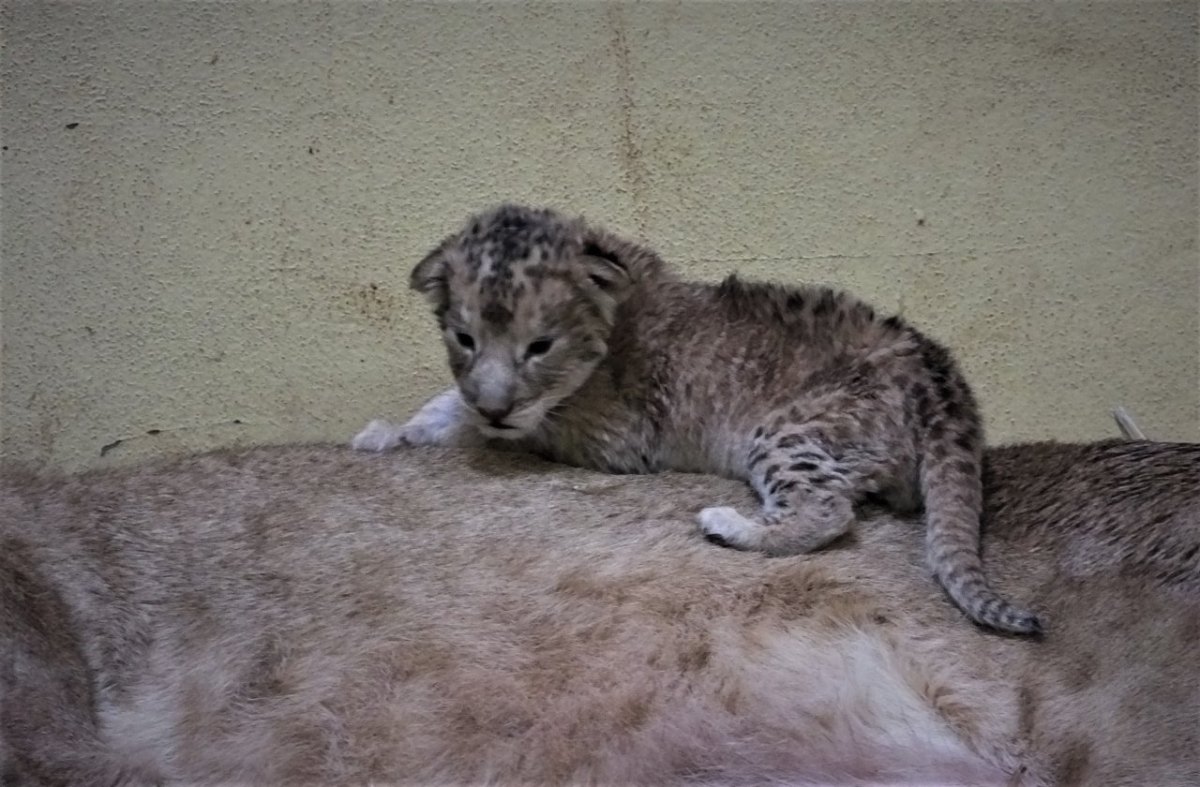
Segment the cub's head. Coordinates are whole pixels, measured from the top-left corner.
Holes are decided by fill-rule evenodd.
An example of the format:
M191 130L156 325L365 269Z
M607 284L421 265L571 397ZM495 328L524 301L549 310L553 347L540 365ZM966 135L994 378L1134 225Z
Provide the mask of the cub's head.
M449 363L463 397L477 419L478 428L487 436L516 439L529 434L556 405L576 391L589 377L608 350L607 343L619 306L635 285L660 272L662 261L652 252L553 211L508 204L472 217L462 230L448 237L413 268L411 287L425 294L433 305L449 355Z

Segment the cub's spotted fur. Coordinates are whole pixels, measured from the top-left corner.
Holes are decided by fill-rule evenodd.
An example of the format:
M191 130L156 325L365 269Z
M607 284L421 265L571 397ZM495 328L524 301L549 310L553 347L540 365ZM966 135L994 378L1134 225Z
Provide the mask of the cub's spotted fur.
M670 469L716 473L748 480L762 498L762 509L752 517L726 507L704 508L698 523L711 541L783 556L817 550L849 531L856 500L877 495L899 509L926 507L928 564L952 598L975 622L1016 634L1040 631L1039 619L998 596L985 579L979 552L983 434L973 395L948 352L897 317L882 317L850 295L819 287L789 288L728 278L718 285L677 280L654 252L583 222L546 210L508 204L476 216L424 258L412 272L411 285L432 300L458 386L435 397L403 427L375 420L354 439L355 448L384 451L402 443L457 444L485 438L509 440L560 461L626 474Z

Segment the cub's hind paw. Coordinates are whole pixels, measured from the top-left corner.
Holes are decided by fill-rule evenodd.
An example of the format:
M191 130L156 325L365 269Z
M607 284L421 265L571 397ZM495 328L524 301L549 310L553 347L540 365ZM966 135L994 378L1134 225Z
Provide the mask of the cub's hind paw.
M748 519L731 507L709 507L700 511L697 517L698 523L706 539L721 546L736 548L752 548L762 525Z
M373 420L353 438L351 445L354 450L373 452L384 452L395 448L405 442L404 435L405 431L403 427L384 420Z

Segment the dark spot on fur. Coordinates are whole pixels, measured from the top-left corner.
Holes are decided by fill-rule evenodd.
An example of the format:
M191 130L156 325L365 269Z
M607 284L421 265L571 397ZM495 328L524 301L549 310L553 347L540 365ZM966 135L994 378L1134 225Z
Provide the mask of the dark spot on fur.
M680 653L678 661L680 669L686 671L697 671L703 669L708 665L711 655L711 649L707 642L702 641L694 646L684 650Z
M486 321L498 327L504 327L511 323L514 315L510 309L496 301L490 301L484 307L481 313L482 318Z
M823 289L821 292L817 302L814 306L812 312L815 317L824 317L834 312L837 298L834 292L829 289Z
M1086 777L1091 757L1091 745L1084 740L1077 740L1067 747L1058 765L1056 783L1068 785L1085 784L1089 781Z
M248 699L261 699L286 694L288 690L281 673L283 664L283 650L277 642L272 641L262 647L248 675L240 693Z
M1029 740L1034 732L1037 700L1033 691L1029 686L1024 686L1019 689L1018 696L1018 733L1024 740Z
M621 707L613 717L616 722L624 731L634 731L644 726L650 714L651 702L647 699L638 697L630 700ZM519 729L522 734L533 726L533 721L528 721ZM705 665L693 666L689 663L686 667L681 656L680 666L686 669L697 669ZM515 732L509 737L515 737Z
M943 412L946 417L955 420L960 419L963 414L962 405L953 398L948 397L944 397Z
M937 383L944 383L950 375L952 364L948 351L940 345L923 337L920 343L920 350L923 362L933 380Z
M1065 672L1065 681L1072 691L1080 692L1095 684L1097 677L1097 656L1093 653L1082 650L1075 653L1069 668Z
M929 392L925 385L918 382L913 384L908 392L909 397L916 403L916 409L919 416L922 420L928 420L929 414Z

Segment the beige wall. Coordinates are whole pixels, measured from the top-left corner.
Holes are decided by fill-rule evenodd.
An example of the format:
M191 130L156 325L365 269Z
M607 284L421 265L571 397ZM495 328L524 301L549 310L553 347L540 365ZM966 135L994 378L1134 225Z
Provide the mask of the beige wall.
M780 280L835 282L908 317L955 348L982 398L993 441L1113 436L1110 406L1126 404L1153 437L1200 440L1200 292L1197 244L1197 5L1177 4L783 3L496 4L111 2L6 2L3 14L3 455L74 467L122 462L153 453L259 441L347 440L369 416L405 414L448 380L429 315L405 287L409 267L468 212L504 198L551 203L640 235L694 275L714 278L733 270Z

